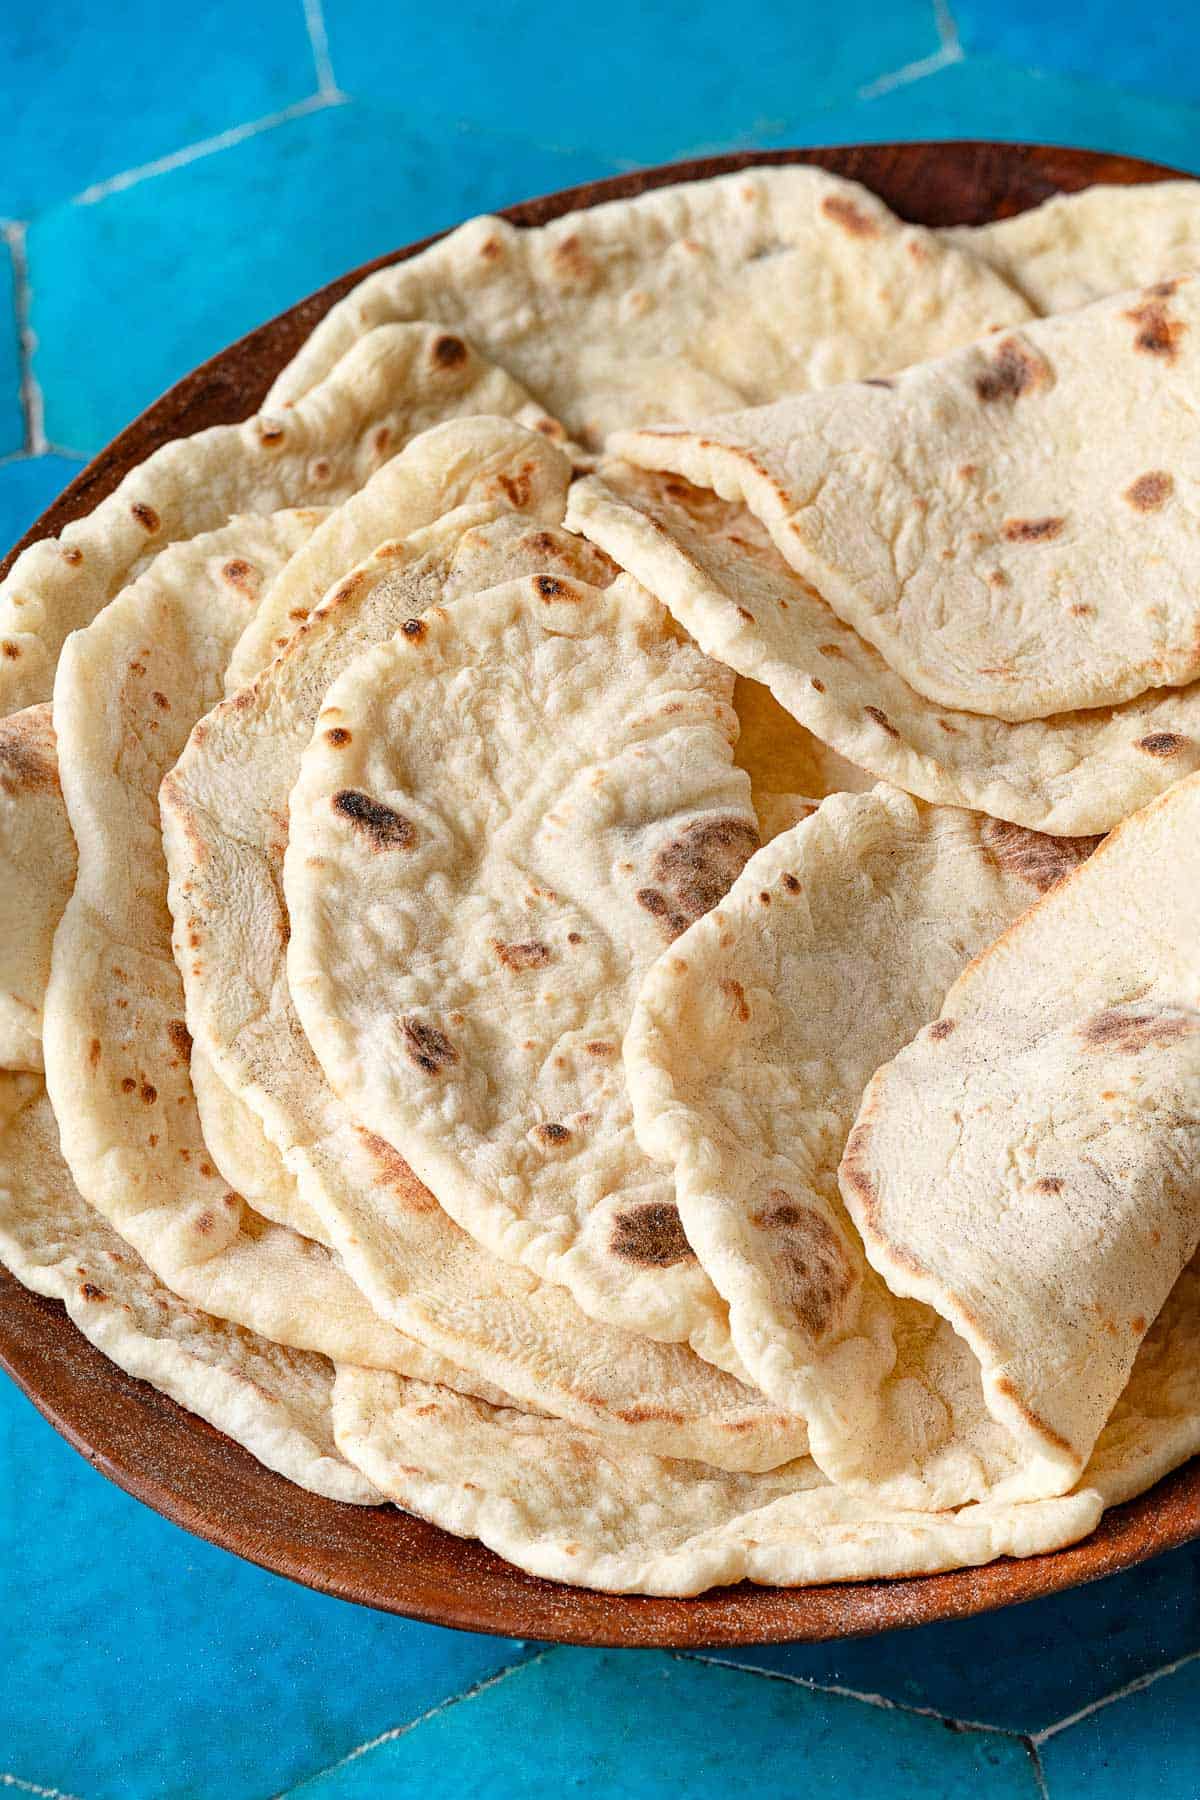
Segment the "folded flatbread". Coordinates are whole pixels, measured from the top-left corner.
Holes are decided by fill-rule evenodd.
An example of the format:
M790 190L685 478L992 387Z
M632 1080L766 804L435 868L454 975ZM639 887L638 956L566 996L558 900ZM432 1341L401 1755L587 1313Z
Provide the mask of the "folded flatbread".
M439 1381L455 1376L450 1364L406 1340L376 1316L328 1250L256 1215L224 1180L202 1132L190 1075L190 1040L173 952L156 792L199 714L219 696L225 664L261 589L307 538L317 520L295 511L242 519L168 549L64 647L56 675L54 710L62 791L79 854L77 880L54 937L42 1032L46 1080L59 1126L63 1156L82 1195L180 1298L280 1343L415 1373L440 1367Z
M783 1586L924 1574L1049 1551L1087 1535L1103 1508L1131 1499L1200 1450L1200 1265L1194 1260L1183 1273L1138 1352L1130 1380L1076 1487L1068 1496L1035 1502L977 1503L944 1512L897 1512L828 1484L808 1457L758 1476L723 1474L693 1463L622 1454L594 1435L376 1372L339 1368L334 1389L334 1426L339 1446L394 1502L460 1536L476 1537L515 1564L540 1577L617 1592L687 1595L743 1579Z
M871 1273L839 1201L836 1172L863 1088L875 1069L932 1016L955 975L1083 852L966 813L923 806L882 786L869 794L839 797L755 857L725 900L647 975L625 1043L626 1070L639 1138L650 1154L673 1167L680 1211L689 1240L729 1305L733 1339L754 1380L780 1403L808 1414L813 1453L830 1478L904 1506L943 1508L981 1497L1017 1465L987 1413L972 1359L932 1314L917 1319L909 1348L897 1340L891 1295ZM925 1393L924 1365L932 1355L954 1366L955 1384L945 1397Z
M540 228L521 230L496 217L476 218L418 255L370 275L331 309L276 381L267 407L294 402L322 380L364 332L390 321L424 319L452 328L516 377L589 449L598 449L611 428L662 419L693 420L788 393L889 371L1031 316L1027 302L984 261L899 220L868 189L813 168L776 166L671 186L566 215Z
M50 704L41 704L0 720L0 1069L41 1070L42 1010L54 933L75 881L76 848L62 800Z
M1200 684L1156 690L1123 705L1015 724L936 706L916 693L782 558L761 521L745 507L680 479L613 464L572 487L567 522L590 537L661 599L707 652L766 687L794 718L848 761L929 801L973 807L1006 821L1059 834L1090 834L1106 830L1200 764Z
M939 233L942 240L983 259L1026 297L1038 314L1060 313L1144 284L1160 281L1200 266L1200 182L1179 180L1124 186L1098 184L1075 194L1060 194L1023 213L978 227L954 227Z
M1200 778L1192 777L1124 824L1087 861L971 964L947 994L939 1014L867 1087L840 1171L841 1190L870 1260L894 1292L936 1307L978 1358L988 1410L1021 1443L1082 1463L1128 1379L1138 1347L1200 1237L1200 966L1195 929Z
M770 1467L793 1456L807 1443L803 1424L688 1351L588 1320L565 1290L484 1252L418 1181L390 1143L355 1119L326 1081L292 1008L284 956L290 928L281 882L291 790L328 687L355 657L440 602L451 616L465 596L504 577L543 570L546 584L608 581L612 565L588 545L545 522L563 505L566 469L553 445L514 426L492 423L511 443L510 478L524 471L533 518L502 506L466 505L398 543L385 543L341 579L269 670L202 720L162 791L162 815L189 1027L228 1087L255 1112L309 1207L378 1313L428 1347L528 1405L655 1450L742 1468Z
M480 357L459 338L436 326L411 323L360 336L347 357L314 392L294 407L264 411L237 425L218 426L165 444L133 469L91 513L65 527L59 539L42 539L23 552L0 585L0 714L50 698L57 654L68 633L84 626L167 545L222 527L234 514L270 513L283 508L335 504L353 493L411 438L441 420L464 414L502 414L562 434L516 382Z
M606 590L538 576L435 609L352 666L328 691L292 797L284 879L290 922L288 981L300 1020L332 1087L371 1130L396 1147L455 1219L494 1254L568 1287L587 1314L728 1363L726 1310L699 1267L678 1222L669 1178L638 1150L620 1066L620 1044L642 976L661 950L722 895L759 840L746 774L732 766L731 675L670 635L664 610L627 578Z
M1200 608L1194 575L1200 536L1192 499L1200 474L1193 421L1200 384L1200 280L1187 275L969 346L882 380L790 399L686 429L663 427L612 434L612 453L746 501L767 526L784 559L920 694L937 704L1017 722L1082 707L1112 706L1154 687L1187 683L1200 674Z
M59 1153L57 1126L40 1077L0 1074L0 1260L28 1289L62 1302L76 1327L119 1368L160 1390L243 1446L267 1466L314 1493L345 1502L374 1505L384 1497L337 1452L330 1413L335 1370L326 1359L285 1348L192 1307L159 1281L131 1248L79 1194Z

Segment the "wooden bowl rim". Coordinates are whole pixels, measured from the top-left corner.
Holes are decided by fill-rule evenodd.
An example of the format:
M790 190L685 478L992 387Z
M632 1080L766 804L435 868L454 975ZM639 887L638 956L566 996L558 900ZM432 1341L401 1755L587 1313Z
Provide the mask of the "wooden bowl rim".
M184 1529L259 1565L322 1592L429 1623L498 1635L586 1645L685 1648L833 1639L967 1616L1057 1592L1129 1567L1200 1536L1200 1458L1132 1502L1107 1512L1093 1535L1064 1551L936 1575L785 1590L739 1585L683 1601L600 1594L530 1577L481 1547L390 1508L361 1509L320 1499L273 1474L202 1420L117 1368L79 1334L60 1303L34 1295L0 1269L0 1363L60 1434L109 1479ZM538 225L566 212L668 185L764 164L809 163L864 182L904 216L931 225L985 222L1102 181L1125 186L1180 177L1181 171L1125 157L1055 146L960 140L742 152L639 170L521 203L500 213L518 226ZM41 516L0 566L3 575L22 548L90 510L159 444L209 425L239 421L257 408L273 378L328 308L371 270L408 258L436 239L428 237L347 273L236 342L175 384L101 451Z

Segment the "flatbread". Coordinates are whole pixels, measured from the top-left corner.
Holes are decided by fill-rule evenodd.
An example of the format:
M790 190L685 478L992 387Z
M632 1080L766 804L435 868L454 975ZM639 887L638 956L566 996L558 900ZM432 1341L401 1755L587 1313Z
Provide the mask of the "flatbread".
M1200 532L1192 498L1200 476L1193 421L1200 353L1200 276L1186 276L974 345L881 381L787 400L684 430L661 428L612 434L612 453L746 501L767 526L782 555L915 690L935 703L1017 722L1075 708L1114 705L1156 687L1181 685L1200 675L1200 619L1194 575Z
M794 1457L806 1447L803 1424L680 1347L588 1321L565 1291L486 1254L451 1220L387 1142L359 1127L326 1083L291 1005L284 956L289 924L280 885L288 800L327 687L355 657L439 600L451 611L474 589L525 569L604 582L612 571L608 560L546 522L553 510L543 494L543 515L482 518L480 506L464 507L398 545L387 545L341 581L254 687L226 701L201 722L162 791L162 813L189 1027L232 1090L254 1109L354 1278L382 1316L472 1374L472 1386L488 1381L536 1408L662 1454L696 1457L718 1466L764 1469ZM534 440L513 431L515 465L522 465Z
M866 1090L839 1174L842 1191L871 1261L895 1293L923 1299L948 1318L979 1359L988 1409L1019 1440L1059 1446L1063 1460L1084 1461L1128 1380L1137 1349L1200 1238L1200 968L1195 929L1200 778L1192 777L1125 823L1065 882L1009 930L950 987L937 1019L875 1075Z
M832 793L865 791L874 785L874 778L800 725L761 683L740 676L734 683L733 705L740 726L734 752L734 763L748 773L756 807L761 796L802 793L819 800Z
M478 349L515 375L587 448L599 449L609 429L662 419L692 420L793 392L889 371L1030 316L1028 305L984 262L897 218L867 189L813 168L777 166L675 185L567 215L538 229L520 230L491 216L475 219L417 256L370 275L331 309L272 386L267 406L296 401L325 376L366 330L396 319L434 319L466 335Z
M1129 1381L1098 1440L1080 1483L1098 1490L1106 1507L1122 1504L1138 1496L1200 1451L1200 1260L1194 1257L1185 1269L1140 1346Z
M42 704L0 720L0 1068L41 1070L42 1009L54 932L75 881L75 843L62 801L50 705Z
M374 474L357 493L328 514L321 526L271 583L234 650L225 677L226 695L247 684L281 651L313 609L347 573L384 543L401 539L457 507L495 500L560 521L562 514L561 498L570 469L567 461L489 416L454 419L424 432ZM563 434L544 416L536 427L553 442Z
M744 1579L782 1587L928 1573L986 1563L1002 1555L1026 1556L1060 1548L1088 1534L1101 1514L1100 1496L1093 1491L1026 1504L968 1506L957 1512L897 1512L829 1485L808 1457L759 1475L724 1474L699 1464L617 1452L611 1443L562 1424L480 1404L454 1393L382 1374L339 1367L333 1395L338 1448L399 1506L461 1537L477 1538L509 1561L542 1578L610 1592L687 1596Z
M735 764L750 776L752 801L763 843L811 814L829 793L864 791L874 785L874 778L822 742L791 716L762 684L739 676L734 685L733 706L740 726L734 756Z
M82 1200L59 1153L57 1126L40 1077L0 1074L0 1260L28 1289L62 1302L76 1327L118 1367L158 1389L238 1443L268 1467L310 1491L341 1502L376 1505L383 1497L335 1448L331 1413L334 1367L323 1358L289 1350L189 1306L158 1280L123 1240Z
M76 846L61 791L50 706L47 702L0 723L0 1066L42 1069L42 1015L54 934L75 884ZM225 1180L264 1216L319 1238L316 1220L295 1194L295 1185L253 1113L239 1104L202 1056L193 1055L191 1069L206 1145ZM223 539L226 552L242 548L234 526ZM317 528L325 509L306 509L303 522ZM276 557L258 568L271 591ZM243 581L251 580L251 564L246 562ZM230 555L226 565L243 559Z
M61 791L50 704L42 704L0 722L0 1068L42 1069L42 1014L54 935L75 884L76 868L75 842ZM223 1177L263 1215L319 1237L319 1224L295 1194L294 1184L253 1113L240 1105L202 1057L193 1056L191 1069L206 1142Z
M309 509L314 536L285 561L260 565L254 591L261 595L233 652L240 681L224 675L227 692L251 679L278 650L278 621L287 621L285 643L304 615L295 609L317 570L354 541L373 548L389 521L406 528L431 521L447 503L521 495L534 477L548 481L561 500L569 465L538 445L538 464L513 455L513 446L528 447L528 437L487 418L466 418L424 432L372 478L358 496L341 509ZM49 975L51 943L75 880L75 845L60 790L49 704L0 722L0 872L0 900L5 928L0 944L0 1059L5 1066L41 1068L41 1005ZM192 1074L204 1137L211 1159L230 1186L266 1217L324 1242L324 1227L296 1193L295 1183L252 1112L226 1088L203 1055L193 1057ZM232 553L242 548L232 528L226 546Z
M67 643L58 664L54 704L62 791L80 853L76 886L55 935L45 1006L43 1043L47 1086L60 1125L62 1154L80 1191L168 1287L193 1304L281 1343L414 1373L437 1366L443 1381L455 1375L449 1364L405 1340L376 1316L327 1250L266 1222L221 1180L202 1133L189 1073L190 1047L179 977L173 957L156 789L200 713L220 695L224 665L263 584L305 540L316 522L310 514L286 511L263 518L245 518L164 551L144 574Z
M1087 1535L1103 1508L1132 1499L1200 1450L1200 1262L1193 1260L1182 1274L1140 1349L1129 1382L1074 1491L1043 1502L972 1504L950 1513L896 1512L827 1484L807 1457L758 1477L721 1474L698 1465L614 1454L612 1445L555 1421L540 1421L386 1375L339 1368L334 1392L334 1423L339 1445L397 1504L462 1537L476 1537L515 1564L543 1578L610 1591L688 1596L741 1579L782 1586L917 1575L1050 1551Z
M894 1506L940 1509L989 1496L1024 1499L1067 1490L1087 1456L1018 1443L986 1410L977 1361L968 1347L930 1307L897 1300L871 1272L839 1198L836 1171L867 1080L935 1011L954 976L1057 878L1077 865L1092 845L1039 836L962 811L928 807L882 785L869 794L837 797L754 857L725 900L655 965L645 980L625 1042L626 1071L639 1140L648 1154L671 1166L687 1237L730 1307L730 1326L740 1355L763 1392L808 1418L812 1453L830 1479ZM962 1239L969 1253L991 1254L993 1242L977 1230Z
M258 1116L227 1085L201 1047L192 1044L189 1070L204 1142L221 1177L261 1216L328 1246L328 1236L320 1219L304 1202L282 1158L266 1136Z
M940 232L941 239L982 259L1022 293L1039 314L1057 313L1200 266L1200 182L1178 180L1127 186L1098 184L1079 193L1057 195L1022 214L977 227L956 227Z
M1015 724L936 707L922 698L783 561L760 521L744 507L669 475L651 475L616 463L572 487L568 519L660 598L707 652L766 686L791 715L851 762L930 801L972 807L1017 824L1068 836L1103 832L1200 765L1200 684L1155 691L1120 707Z
M586 1314L728 1363L726 1312L688 1249L665 1177L638 1151L619 1065L620 1044L642 975L661 950L723 893L759 840L746 775L733 767L730 674L669 634L664 610L627 579L606 590L540 577L461 599L445 613L432 612L350 667L328 691L292 795L284 883L291 926L287 972L295 1009L331 1085L369 1129L396 1147L449 1213L487 1249L568 1287Z
M337 504L356 490L409 439L440 420L459 414L490 412L556 428L516 383L438 326L413 324L361 335L347 359L300 405L265 410L238 425L220 426L165 444L130 472L94 512L64 528L60 538L40 540L21 554L0 586L0 714L50 698L57 655L67 634L86 625L117 592L144 571L152 557L169 544L220 528L236 513L270 513L286 507Z

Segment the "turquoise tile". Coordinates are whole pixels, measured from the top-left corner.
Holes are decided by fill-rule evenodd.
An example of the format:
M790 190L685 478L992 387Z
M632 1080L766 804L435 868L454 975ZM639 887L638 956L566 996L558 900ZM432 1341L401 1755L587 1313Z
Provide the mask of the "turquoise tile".
M452 36L439 10L411 3L398 12L380 0L326 0L325 13L337 84L350 94L383 97L403 89L414 127L434 136L451 120L510 131L515 111L532 137L638 161L666 161L709 148L753 142L767 132L809 135L811 107L852 97L861 86L939 48L931 0L848 0L831 29L829 8L818 0L747 0L735 10L686 0L614 0L606 6L548 10L523 0L470 1L455 11Z
M1003 7L992 0L955 0L954 13L965 49L1005 58L1017 65L1086 76L1120 86L1142 88L1161 96L1200 103L1200 11L1187 5L1168 9L1131 7L1122 0L1089 0L1087 5L1057 8L1031 0L1005 0Z
M1040 1749L1050 1800L1163 1800L1190 1800L1200 1792L1200 1661L1194 1661L1172 1674L1162 1676L1149 1686L1095 1712L1044 1742Z
M4 1669L0 1719L0 1774L95 1800L249 1800L286 1789L384 1731L404 1725L527 1653L515 1643L417 1626L311 1593L182 1533L90 1471L6 1380L0 1377L0 1638Z
M45 399L47 436L90 454L180 375L254 325L360 261L488 209L613 171L612 164L597 156L554 151L498 135L443 129L426 139L411 133L401 114L357 102L298 118L91 205L61 207L34 223L28 238L37 372ZM78 271L87 269L87 355L80 356Z
M829 143L899 139L971 137L1065 144L1125 153L1200 172L1200 109L1144 97L1108 85L1014 68L996 59L973 57L849 108L830 109L808 121L808 140ZM786 133L771 140L785 142Z
M56 455L45 455L36 457L20 457L0 463L0 555L4 554L84 466L83 461Z
M1025 1744L1004 1734L949 1731L941 1722L654 1653L558 1650L297 1789L294 1800L423 1800L431 1792L482 1800L523 1800L526 1795L586 1794L589 1800L673 1800L705 1795L721 1800L775 1800L845 1796L858 1800L978 1800L1036 1799L1036 1776Z
M1200 1648L1200 1547L1199 1543L1161 1557L1136 1570L1073 1591L977 1618L874 1638L821 1646L777 1646L705 1653L720 1660L885 1697L905 1705L929 1708L943 1715L1024 1732L1038 1732L1142 1676Z
M205 0L201 5L163 6L155 0L121 0L117 5L97 6L90 0L53 0L49 6L11 0L0 9L0 66L4 105L0 110L0 215L22 219L97 182L298 101L316 91L316 76L300 0L255 0L252 10L234 0Z
M25 444L25 426L20 393L20 360L15 287L15 273L11 245L6 241L0 241L0 456L20 450Z

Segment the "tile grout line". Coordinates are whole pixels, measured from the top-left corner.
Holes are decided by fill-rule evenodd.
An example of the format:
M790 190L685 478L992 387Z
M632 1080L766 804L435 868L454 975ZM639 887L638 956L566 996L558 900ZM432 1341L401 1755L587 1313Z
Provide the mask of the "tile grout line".
M939 40L939 48L928 56L915 60L864 85L857 90L856 99L869 101L902 87L909 85L965 60L958 30L947 0L933 0L934 18Z
M944 45L931 55L908 64L869 83L858 89L856 99L863 101L871 101L895 90L917 82L965 60L960 47Z
M822 1684L810 1678L778 1670L769 1670L724 1659L710 1652L675 1652L677 1660L697 1661L720 1668L733 1668L745 1673L798 1686L811 1692L845 1698L886 1711L894 1711L931 1719L959 1732L997 1735L1023 1742L1030 1741L1029 1735L1016 1729L980 1721L962 1719L939 1712L936 1708L896 1701L885 1695L868 1693L838 1684Z
M1172 1675L1185 1666L1200 1659L1200 1649L1188 1653L1165 1666L1138 1676L1121 1688L1090 1703L1076 1712L1031 1735L1031 1742L1037 1747L1096 1713L1150 1687L1163 1678Z
M346 103L346 96L335 91L311 95L276 112L227 130L154 160L91 185L73 197L71 205L91 205L151 178L173 171L194 161L236 145L256 135L291 121L328 108Z
M1024 1734L1021 1739L1027 1753L1038 1790L1039 1800L1050 1800L1049 1789L1039 1750L1032 1737Z
M305 24L313 56L319 95L328 99L344 99L337 85L330 56L327 31L323 13L322 0L303 0Z
M285 1800L302 1790L306 1784L333 1773L384 1744L397 1740L438 1715L485 1692L523 1669L532 1667L546 1659L558 1647L551 1644L532 1657L509 1664L458 1694L449 1696L407 1723L387 1730L355 1747L334 1762L308 1774L291 1787L272 1796L272 1800ZM68 1795L62 1800L73 1800Z
M9 1789L15 1792L36 1796L40 1800L77 1800L79 1798L56 1788L46 1787L25 1780L9 1773L0 1773L0 1788Z
M23 448L0 456L0 469L6 468L18 463L36 461L45 456L52 455L86 464L91 458L88 453L44 439L40 449Z
M30 320L30 291L25 224L17 221L4 221L2 235L8 247L12 265L14 304L14 319L18 341L19 391L25 431L25 454L32 456L43 455L48 447L44 432L44 406L42 393L33 368L34 336Z
M956 59L965 59L956 22L950 9L949 0L934 0L935 21L941 45L944 50L955 52Z

